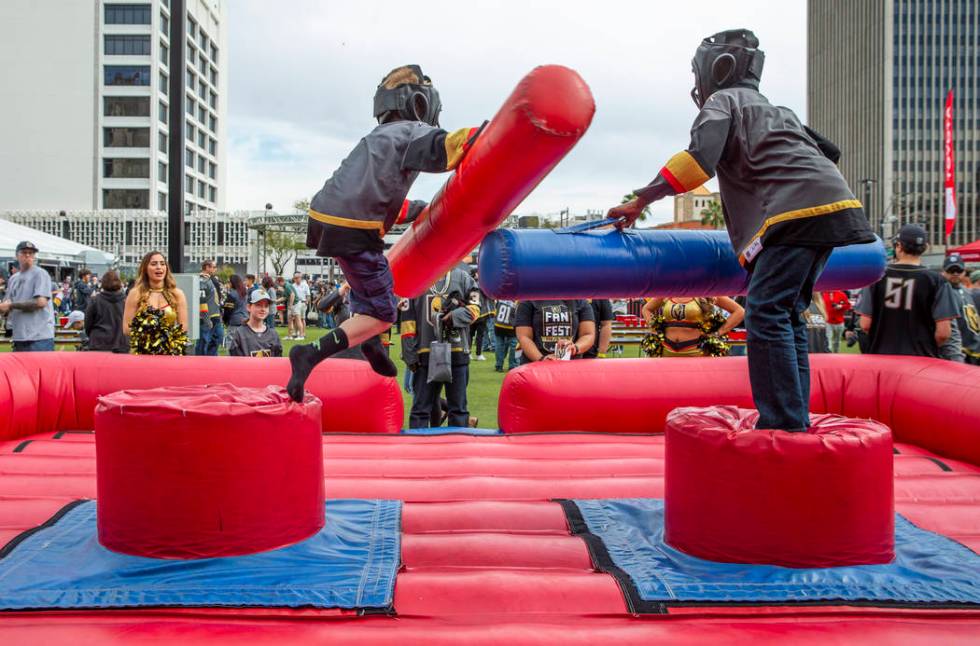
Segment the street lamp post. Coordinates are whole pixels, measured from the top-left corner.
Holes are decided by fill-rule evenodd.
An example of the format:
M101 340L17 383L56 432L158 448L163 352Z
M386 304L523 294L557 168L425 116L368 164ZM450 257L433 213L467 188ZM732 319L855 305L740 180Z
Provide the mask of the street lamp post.
M871 205L872 197L872 185L878 182L877 180L872 178L864 178L858 181L864 186L864 206L867 219L873 228L873 221Z

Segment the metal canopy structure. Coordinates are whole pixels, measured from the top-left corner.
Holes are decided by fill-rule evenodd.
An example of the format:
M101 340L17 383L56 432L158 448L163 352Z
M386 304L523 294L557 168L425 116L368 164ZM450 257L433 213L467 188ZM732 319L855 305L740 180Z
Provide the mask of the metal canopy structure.
M267 235L271 232L290 234L305 237L307 226L308 215L302 212L287 214L280 214L270 210L266 210L249 216L246 225L248 229L256 231L257 235L258 267L260 272L264 270L267 265L268 250L267 245Z

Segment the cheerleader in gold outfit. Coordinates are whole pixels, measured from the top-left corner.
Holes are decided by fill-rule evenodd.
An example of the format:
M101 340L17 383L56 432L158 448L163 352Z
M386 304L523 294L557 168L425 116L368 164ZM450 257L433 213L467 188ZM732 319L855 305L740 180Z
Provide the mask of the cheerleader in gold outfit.
M184 355L187 342L187 301L182 291L178 289L166 259L160 251L151 251L142 258L135 286L127 296L123 318L123 332L129 336L131 352L137 354L170 355Z
M727 353L728 347L724 340L726 335L743 320L745 310L732 299L727 297L711 298L655 298L648 301L642 309L642 316L652 331L643 344L644 351L651 356L676 357L719 356ZM717 308L729 311L728 319L724 319Z

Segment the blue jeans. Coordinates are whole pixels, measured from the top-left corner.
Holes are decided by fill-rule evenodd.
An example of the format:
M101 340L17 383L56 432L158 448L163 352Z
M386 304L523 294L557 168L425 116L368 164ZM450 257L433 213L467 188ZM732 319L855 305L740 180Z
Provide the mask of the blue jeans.
M757 428L802 431L809 426L810 379L807 330L803 314L810 305L814 285L832 249L775 245L763 250L756 260L748 288L745 319L748 336L747 350L750 381L755 405L759 412Z
M515 358L516 336L504 336L499 334L495 334L495 356L496 362L494 367L498 370L503 370L505 358L507 361L507 370L513 369L516 362Z
M211 318L212 327L207 327L208 323L204 321L201 322L200 329L200 335L195 347L195 354L199 355L218 356L218 348L222 346L224 335L224 328L220 318Z
M14 341L12 349L13 352L29 352L50 351L54 351L54 338L46 339L30 341Z

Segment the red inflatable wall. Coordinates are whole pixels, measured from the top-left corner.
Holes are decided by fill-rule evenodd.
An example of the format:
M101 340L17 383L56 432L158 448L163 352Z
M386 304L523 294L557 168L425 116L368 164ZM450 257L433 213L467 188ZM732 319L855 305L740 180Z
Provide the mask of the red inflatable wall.
M523 78L485 129L447 182L414 224L389 251L388 256L398 296L413 298L421 294L440 276L476 247L480 240L510 214L569 151L587 130L595 110L594 100L586 83L575 71L558 65L536 67Z
M724 358L693 358L586 360L531 364L510 372L504 380L498 407L498 420L504 432L571 431L662 432L668 412L680 406L732 405L754 409L744 357ZM930 358L812 354L811 412L877 419L891 428L897 441L919 445L938 454L980 465L980 374L976 367Z
M151 357L90 352L86 353L51 352L26 354L4 353L0 357L0 440L11 439L38 432L94 428L94 413L97 396L121 390L229 382L239 386L259 387L285 384L289 375L288 359L231 357ZM322 430L326 432L350 432L397 433L403 424L403 408L400 388L396 379L379 377L364 361L332 359L321 364L312 374L306 389L323 400Z

